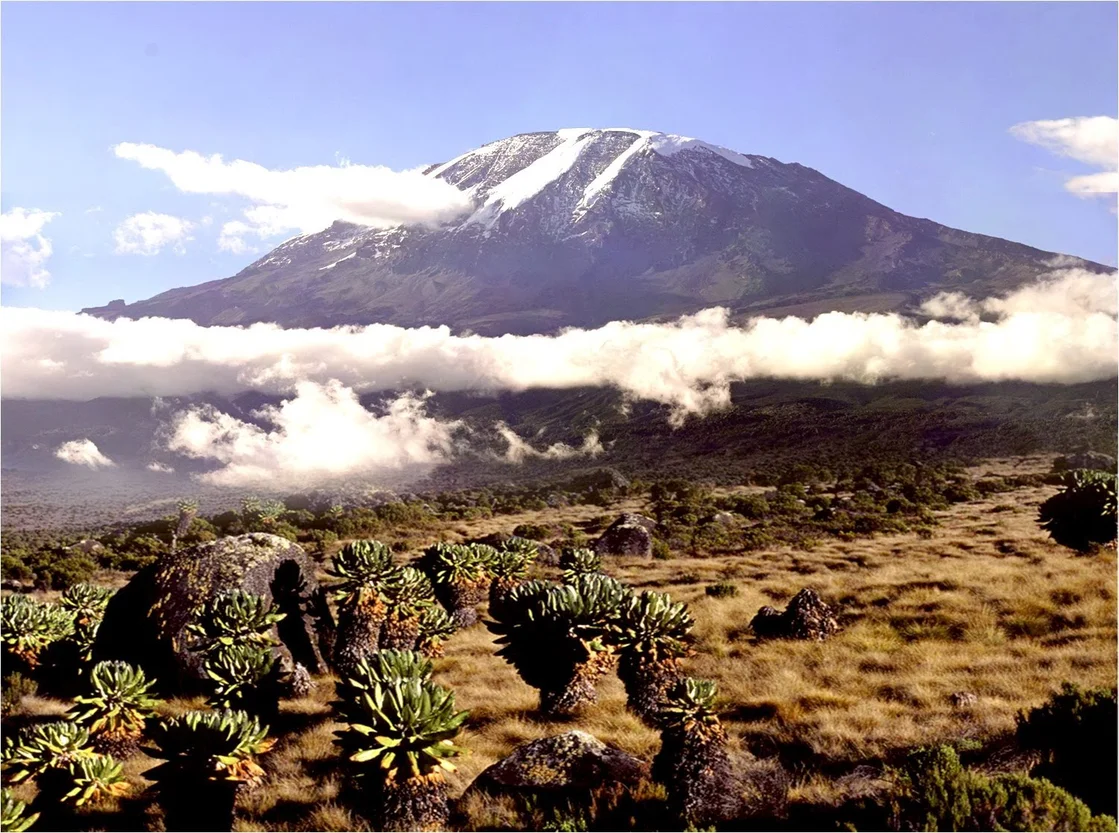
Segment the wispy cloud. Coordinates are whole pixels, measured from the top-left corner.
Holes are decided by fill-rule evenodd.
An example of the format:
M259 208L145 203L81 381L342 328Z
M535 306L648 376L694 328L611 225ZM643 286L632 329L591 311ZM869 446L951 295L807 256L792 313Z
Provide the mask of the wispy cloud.
M176 252L181 254L185 252L185 243L193 239L190 233L195 225L184 219L170 215L152 212L146 212L130 216L121 223L114 232L115 250L117 254L132 254L148 256L154 256L169 246Z
M28 209L16 207L0 215L0 277L4 283L14 286L47 287L51 275L44 265L53 252L51 241L42 234L43 227L60 214L36 209Z
M102 453L93 441L88 439L83 439L66 442L55 450L54 456L68 463L85 466L92 469L115 466L115 463Z
M511 463L521 463L530 458L541 459L566 460L581 456L596 457L605 451L597 432L591 432L584 439L581 445L577 447L561 442L555 443L544 449L537 449L521 437L506 424L501 421L495 425L495 430L507 444L507 449L502 459Z
M335 166L308 166L276 171L245 160L225 161L220 154L205 156L192 150L178 152L148 144L122 143L112 148L118 157L136 162L146 169L162 171L182 193L241 196L253 204L243 212L243 219L225 223L218 244L225 250L237 252L247 250L246 236L265 238L295 230L307 233L322 230L338 219L376 228L408 223L438 223L455 218L471 208L469 196L448 183L423 176L422 170L394 171L385 167L353 164L343 159Z
M1119 120L1106 116L1094 116L1024 122L1014 126L1009 130L1015 137L1042 147L1058 155L1073 159L1099 169L1100 172L1069 177L1065 183L1066 190L1081 197L1093 197L1119 194Z

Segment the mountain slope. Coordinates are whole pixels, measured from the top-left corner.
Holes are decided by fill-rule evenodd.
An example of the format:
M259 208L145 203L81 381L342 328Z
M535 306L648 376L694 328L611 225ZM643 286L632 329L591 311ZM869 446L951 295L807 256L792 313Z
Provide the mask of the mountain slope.
M169 291L129 306L119 302L87 311L110 317L153 315L193 319L202 324L238 324L269 320L296 327L381 322L403 325L442 324L484 332L547 332L566 325L594 326L614 319L674 315L720 304L742 313L780 306L787 313L801 309L895 309L935 289L951 287L979 295L1011 288L1044 272L1052 253L902 215L804 166L736 153L696 140L645 131L570 129L519 135L485 145L426 172L469 192L475 208L469 215L439 228L416 226L375 229L339 222L324 231L291 239L231 278Z

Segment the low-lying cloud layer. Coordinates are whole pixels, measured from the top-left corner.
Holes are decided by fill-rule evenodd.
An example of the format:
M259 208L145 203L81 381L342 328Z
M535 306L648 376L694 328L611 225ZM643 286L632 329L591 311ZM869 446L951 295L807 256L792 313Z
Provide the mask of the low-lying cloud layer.
M176 453L217 462L223 467L208 478L218 484L239 485L283 476L297 483L432 464L449 459L460 447L459 424L427 415L423 397L405 393L375 415L361 406L357 395L373 391L515 391L610 386L631 398L667 404L674 422L729 405L731 383L756 378L836 380L936 379L962 383L1010 380L1068 384L1117 376L1116 277L1073 268L1057 271L1002 298L972 299L958 293L942 293L923 304L924 324L896 314L824 313L813 320L757 318L741 326L730 325L726 310L715 308L662 324L611 323L593 330L572 329L553 336L455 336L445 327L408 329L385 325L324 329L288 329L262 324L245 327L201 327L188 321L159 319L105 321L85 315L16 308L0 308L4 396L79 400L102 396L181 396L209 391L228 395L248 389L291 397L259 414L269 430L210 409L193 409L173 417L168 448ZM538 450L500 423L493 429L507 442L507 461L596 455L603 449L593 434L578 448L560 443Z
M632 397L667 404L680 414L700 413L728 404L730 383L753 378L840 379L871 383L883 379L940 379L960 383L1008 380L1071 383L1116 376L1115 277L1071 268L1002 298L975 302L999 319L915 322L897 314L826 313L812 320L756 318L741 326L730 325L726 309L708 309L667 324L613 322L592 330L570 329L557 335L503 336L452 335L447 327L404 328L388 325L323 329L285 329L268 323L242 327L203 327L186 320L149 319L108 321L81 314L23 308L0 308L3 381L5 397L84 400L99 396L178 396L207 391L228 394L251 389L274 394L293 393L301 381L338 382L359 392L407 389L501 391L612 386Z
M395 171L385 167L354 164L345 161L336 166L308 166L278 171L244 160L225 161L220 154L205 156L194 151L178 152L152 145L125 142L112 148L117 157L166 174L176 188L185 193L241 196L252 204L244 212L244 219L227 222L220 231L219 247L237 253L248 251L247 236L264 238L297 230L304 233L318 232L338 220L376 227L415 223L437 223L454 219L471 209L469 196L445 181L424 177L422 169Z

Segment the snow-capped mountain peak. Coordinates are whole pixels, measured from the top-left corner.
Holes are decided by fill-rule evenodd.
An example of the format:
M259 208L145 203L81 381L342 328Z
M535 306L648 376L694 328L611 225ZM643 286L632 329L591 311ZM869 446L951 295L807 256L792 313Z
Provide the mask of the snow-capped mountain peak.
M812 309L828 308L829 299L842 298L844 309L858 309L861 296L872 310L905 305L913 294L942 289L995 292L1038 277L1053 254L902 215L809 168L734 151L693 138L631 128L572 128L515 135L474 149L426 171L469 194L472 209L442 226L410 225L375 229L338 221L323 231L290 239L231 278L175 290L132 305L115 304L92 312L109 316L168 315L216 325L270 321L297 327L382 322L404 325L443 324L486 332L540 332L559 327L688 312L718 304L743 312L805 303Z

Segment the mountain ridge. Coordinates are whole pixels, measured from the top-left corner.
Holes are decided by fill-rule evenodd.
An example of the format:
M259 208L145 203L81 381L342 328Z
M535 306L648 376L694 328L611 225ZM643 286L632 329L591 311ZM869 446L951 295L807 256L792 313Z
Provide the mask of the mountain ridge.
M796 313L798 309L904 310L925 295L947 288L983 296L1009 290L1046 272L1058 254L904 215L803 165L737 152L693 138L626 128L569 128L520 134L489 143L425 170L468 194L473 208L456 221L433 227L412 224L375 229L338 221L323 231L294 236L231 277L167 291L143 301L83 310L103 317L167 316L211 325L267 322L306 327L351 324L445 325L486 334L548 332L567 326L596 326L611 320L674 316L721 304L743 317L777 307ZM1083 267L1103 270L1107 267L1076 258Z

